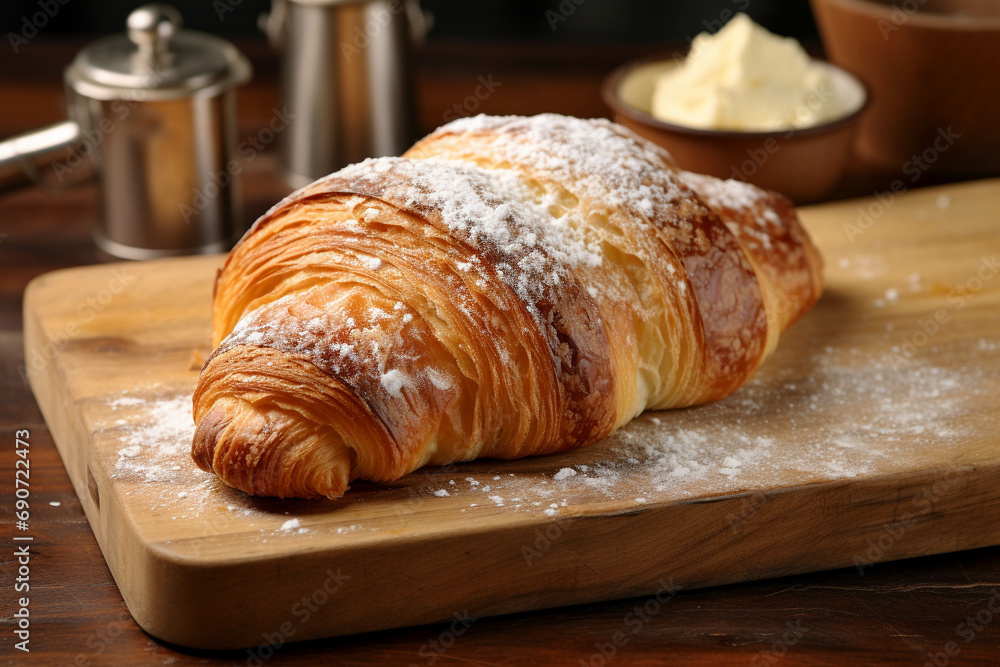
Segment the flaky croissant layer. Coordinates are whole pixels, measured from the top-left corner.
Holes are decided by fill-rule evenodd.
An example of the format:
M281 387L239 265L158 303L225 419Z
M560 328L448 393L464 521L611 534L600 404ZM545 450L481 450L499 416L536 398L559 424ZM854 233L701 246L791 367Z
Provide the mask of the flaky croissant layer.
M774 349L780 333L813 305L821 293L821 260L787 198L749 185L684 172L659 148L616 124L547 114L533 117L479 117L451 122L419 142L401 158L379 158L348 167L287 197L256 222L230 254L216 281L212 323L213 353L205 364L194 397L194 460L229 484L254 495L340 498L354 478L388 483L426 464L544 454L587 445L606 436L645 410L689 406L721 398L741 385Z

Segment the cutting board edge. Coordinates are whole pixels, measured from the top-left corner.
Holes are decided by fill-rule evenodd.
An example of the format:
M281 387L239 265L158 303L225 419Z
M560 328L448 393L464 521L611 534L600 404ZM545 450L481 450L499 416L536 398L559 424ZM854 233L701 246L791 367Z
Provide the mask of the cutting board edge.
M40 372L25 371L29 384L90 527L124 600L131 611L132 588L130 582L120 574L120 563L125 562L124 552L133 547L132 541L127 538L113 547L109 542L109 526L115 524L115 515L121 513L117 502L101 502L101 497L114 496L106 491L108 482L88 443L77 443L74 432L87 432L81 413L74 410L59 410L57 406L71 404L67 381L57 382L64 373L58 363L58 350ZM32 308L40 283L36 277L26 289L23 306L25 360L29 359L35 343L41 335L44 346L52 342Z
M842 557L847 539L854 544L852 553L867 562L862 571L879 562L1000 544L1000 520L981 510L995 503L1000 485L1000 464L954 479L950 489L934 498L933 508L906 526L898 512L900 499L932 487L937 472L922 472L899 478L896 495L872 480L804 485L767 498L766 505L733 531L724 518L735 514L744 496L696 504L699 516L692 518L690 505L671 504L622 517L600 515L568 520L551 546L531 565L525 564L523 546L537 544L538 525L491 532L490 550L506 556L486 567L465 536L396 541L351 548L308 551L240 562L208 564L173 558L149 543L141 546L148 565L137 569L151 574L139 586L122 589L130 610L145 631L173 643L204 649L228 649L259 645L261 634L241 615L239 603L226 607L231 614L223 629L218 624L221 597L266 596L279 608L289 609L307 589L289 590L283 583L297 572L323 572L323 565L335 559L353 580L376 582L362 592L349 590L310 626L298 629L296 641L446 621L463 607L448 589L451 575L484 582L492 573L509 573L483 586L478 604L467 605L472 616L483 617L652 594L668 579L686 590L858 565L856 560ZM396 563L403 551L416 561L414 571L427 577L393 589L399 600L414 600L430 591L446 591L433 610L385 609L360 619L343 620L335 609L378 597L376 591L400 579L398 572L380 567L379 562ZM789 512L815 512L826 504L829 515L859 513L869 522L862 526L849 520L823 534L810 522L795 540L781 519ZM636 542L635 535L646 535L642 553L622 564L617 544ZM878 545L894 522L906 529L888 548L865 554L866 545ZM662 527L677 525L680 514L697 528L678 540L663 534ZM775 552L752 570L745 569L740 553L757 550ZM578 536L601 534L605 550L593 550L594 539L573 538L572 531ZM528 581L516 575L539 564L546 566ZM969 486L994 492L973 494L979 501L968 503ZM453 567L435 569L429 561L451 563ZM156 608L136 603L141 600L159 600ZM798 557L789 559L787 552L799 548ZM582 548L574 549L574 539L580 539Z

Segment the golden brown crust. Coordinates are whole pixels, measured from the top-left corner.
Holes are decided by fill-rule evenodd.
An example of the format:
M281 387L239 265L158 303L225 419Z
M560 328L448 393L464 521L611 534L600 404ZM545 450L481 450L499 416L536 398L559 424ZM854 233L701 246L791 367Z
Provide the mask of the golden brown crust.
M681 284L670 270L678 263L694 296L679 299L690 312L700 357L698 365L687 363L693 383L676 404L694 404L717 399L733 391L762 360L766 330L765 308L757 279L738 242L717 213L708 206L678 177L670 155L624 128L605 121L582 122L576 119L547 115L543 117L491 117L478 123L460 121L444 127L417 143L406 155L423 159L438 158L469 161L490 169L507 168L519 170L524 176L549 188L566 187L580 208L601 209L614 200L624 220L618 223L622 238L610 240L620 251L638 256L647 268L646 277L664 295ZM609 158L601 155L601 140L616 145Z
M450 124L420 142L402 158L383 158L347 168L292 195L263 216L232 251L217 279L213 307L213 345L194 396L197 430L192 451L198 465L248 493L289 497L340 497L354 478L388 482L428 463L440 464L485 456L511 458L583 446L607 435L645 409L684 406L721 398L744 382L773 348L780 333L819 297L819 257L783 197L680 172L663 152L614 124L550 116L484 118Z
M746 183L732 180L725 181L689 172L679 172L679 177L725 220L754 269L762 290L766 293L769 332L767 354L774 350L780 333L802 316L820 297L822 290L822 259L798 219L792 202L781 194L762 190Z

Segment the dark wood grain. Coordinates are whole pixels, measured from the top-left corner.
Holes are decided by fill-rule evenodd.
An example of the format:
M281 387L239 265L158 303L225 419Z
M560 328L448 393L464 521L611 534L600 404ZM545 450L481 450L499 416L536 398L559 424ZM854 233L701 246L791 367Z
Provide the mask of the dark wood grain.
M793 664L1000 665L1000 615L989 610L1000 608L1000 547L875 565L862 576L849 569L713 589L682 592L644 620L633 611L644 599L598 604L474 621L459 637L447 626L430 626L283 646L268 661L240 652L221 654L198 653L159 644L134 624L106 566L34 400L15 368L23 362L20 307L23 290L32 277L54 269L102 261L88 237L98 214L92 186L63 193L28 191L0 196L0 467L0 517L5 545L0 564L0 656L9 664L68 665L226 664L575 665L633 664L754 665ZM617 63L645 50L639 46L562 51L492 46L470 57L460 44L431 49L421 68L421 121L425 129L437 125L445 111L468 94L478 75L492 75L503 84L479 111L530 113L553 109L583 115L605 114L594 84ZM0 136L60 119L60 71L75 49L73 44L34 48L13 59L7 52L0 59ZM32 501L31 655L14 651L12 630L14 561L12 557L14 430L27 428L31 431ZM272 67L258 49L258 80L242 97L241 129L250 132L276 103ZM248 211L259 213L287 190L271 176L272 161L266 156L249 166ZM871 177L858 180L860 191L876 190L880 185ZM407 605L407 600L385 599L385 605Z

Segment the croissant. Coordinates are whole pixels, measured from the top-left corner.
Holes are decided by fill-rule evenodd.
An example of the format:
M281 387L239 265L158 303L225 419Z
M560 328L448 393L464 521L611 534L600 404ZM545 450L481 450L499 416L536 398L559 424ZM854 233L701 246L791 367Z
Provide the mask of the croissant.
M644 411L694 405L722 398L744 383L776 346L779 334L813 305L821 293L821 260L788 199L740 182L719 180L681 171L665 151L612 122L547 115L531 117L478 117L454 121L427 136L400 158L370 159L330 175L291 195L262 216L231 251L216 279L212 313L213 352L203 367L193 399L196 428L192 452L198 466L250 495L340 498L354 478L388 483L422 466L489 457L507 459L583 447L608 435Z

